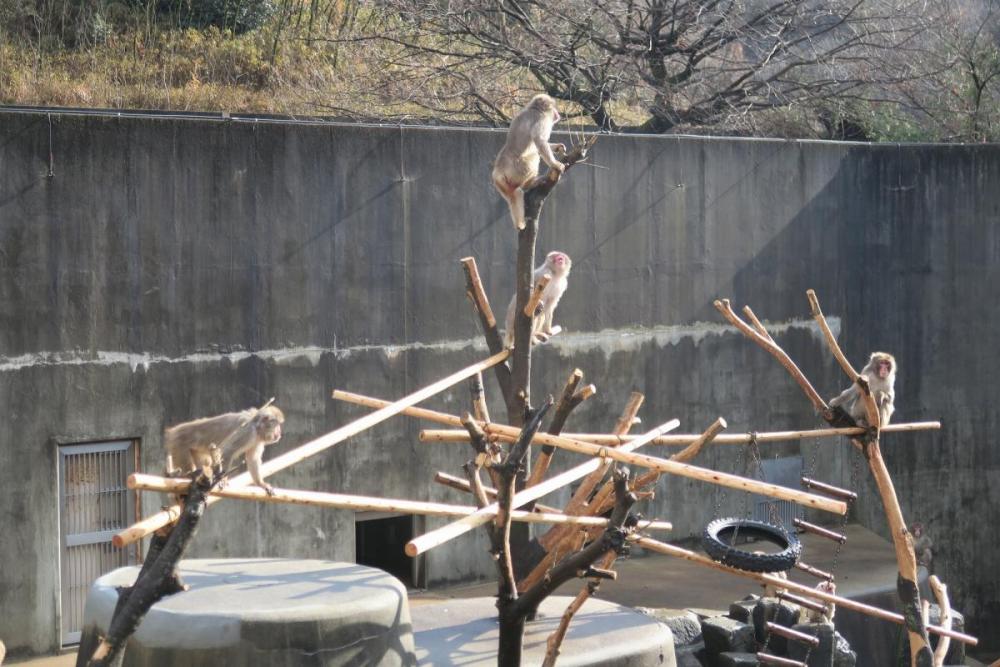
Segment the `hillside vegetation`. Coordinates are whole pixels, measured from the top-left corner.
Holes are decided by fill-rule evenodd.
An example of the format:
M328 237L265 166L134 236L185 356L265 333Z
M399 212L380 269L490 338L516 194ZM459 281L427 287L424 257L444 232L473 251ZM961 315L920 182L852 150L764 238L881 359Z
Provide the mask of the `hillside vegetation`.
M388 121L504 124L529 95L543 90L559 100L568 124L620 131L717 133L880 140L995 141L1000 135L1000 0L941 1L862 0L809 3L792 0L681 0L677 2L606 0L420 2L413 0L0 0L0 104L255 113Z

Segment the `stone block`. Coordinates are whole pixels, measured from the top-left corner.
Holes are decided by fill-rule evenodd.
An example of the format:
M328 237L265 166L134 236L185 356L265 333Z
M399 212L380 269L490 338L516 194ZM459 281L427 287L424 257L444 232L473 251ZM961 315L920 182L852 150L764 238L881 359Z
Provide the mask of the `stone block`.
M755 653L735 652L726 652L719 655L715 663L719 667L746 667L759 665L757 658Z
M707 653L711 658L725 652L747 652L754 651L756 647L754 642L753 627L725 616L719 616L703 619L701 625Z
M744 623L752 623L752 611L761 596L751 595L742 600L734 602L730 605L729 612L729 617Z
M849 643L839 632L835 632L834 637L834 650L833 661L834 667L855 667L857 660L857 654L852 649Z
M752 613L752 621L755 639L759 644L763 644L767 635L766 622L772 622L787 627L791 627L798 623L800 612L799 607L785 602L780 602L775 598L761 598L754 607ZM768 645L772 652L783 654L786 649L786 639L773 634L768 641Z
M690 611L666 608L653 608L639 607L638 610L654 618L671 629L675 646L680 647L700 642L702 637L701 625L697 616Z
M808 654L807 666L812 667L833 667L834 663L835 630L833 624L827 623L805 623L796 625L791 629L817 637L820 641L819 645L813 648L801 643L793 641L787 641L787 656L792 660L806 661L806 655Z

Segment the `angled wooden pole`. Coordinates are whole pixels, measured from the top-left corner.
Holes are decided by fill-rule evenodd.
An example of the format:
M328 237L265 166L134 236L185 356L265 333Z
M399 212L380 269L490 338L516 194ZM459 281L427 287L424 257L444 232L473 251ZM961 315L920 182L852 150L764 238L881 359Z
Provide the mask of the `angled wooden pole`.
M868 430L862 427L843 427L788 431L762 432L756 433L757 444L819 438L852 437L865 435ZM616 435L609 433L593 433L563 432L562 436L572 439L599 445L616 446L639 436L633 435ZM424 442L466 443L469 439L468 433L463 430L424 429L419 432L419 439ZM940 421L926 421L927 422L892 423L882 427L881 433L897 433L941 429ZM651 445L668 446L688 446L697 441L703 434L671 434L657 437ZM732 434L720 434L711 440L712 444L731 445L749 444L752 436L748 433L734 433ZM499 440L510 441L514 439L510 436L498 434Z
M437 516L460 517L471 514L478 509L472 506L344 494L298 490L276 489L271 496L264 489L254 486L234 488L227 487L210 491L211 496L241 500L345 509L357 511L378 511ZM512 514L513 520L526 523L571 524L592 527L603 527L607 525L607 519L587 516L580 517L570 516L556 512L529 512L516 510ZM187 478L168 478L139 473L128 476L127 484L129 489L185 494L191 483ZM640 521L638 528L642 530L652 530L667 531L672 529L672 523L663 521Z
M891 534L898 565L897 592L906 622L906 626L912 666L934 661L928 635L922 618L917 567L912 537L906 525L890 474L880 451L880 438L881 422L880 413L865 380L855 371L841 350L827 323L820 307L818 298L813 290L808 290L807 295L814 318L823 332L829 349L848 376L859 386L865 405L868 422L872 427L870 436L866 441L856 440L867 460L880 495Z
M475 258L470 256L460 259L466 278L466 294L476 310L487 346L491 354L497 354L504 350L503 341L498 332L497 322L484 289ZM504 363L493 367L504 401L507 401L511 383L511 373L508 365Z
M413 539L405 547L406 553L412 557L416 556L468 532L490 521L497 515L499 507L496 502L476 512L452 523ZM601 465L601 461L595 458L542 482L535 486L516 493L512 498L512 507L516 508L545 495L585 476ZM671 430L679 425L679 421L674 419L654 429L646 434L649 440L664 432ZM625 446L634 449L646 444L641 438Z
M304 444L264 463L261 467L261 475L267 476L286 468L347 439L402 412L408 408L481 371L501 363L509 356L509 351L505 350L433 383L352 422L325 435ZM119 548L136 541L158 529L177 520L180 514L180 506L175 505L136 523L114 536L111 542ZM253 481L247 471L227 481L229 488L237 488L249 485ZM207 502L216 502L219 496L211 496Z
M593 456L615 460L710 483L790 501L825 511L842 515L847 511L846 503L825 497L751 479L651 456L636 454L623 447L614 448L601 446L543 433L537 433L531 442L544 445L551 445ZM423 409L408 409L404 413L447 424L460 425L461 421L458 417ZM379 399L336 391L334 398L351 402L377 407L388 403ZM495 423L481 425L488 434L516 435L520 429Z
M700 554L677 546L646 537L635 537L631 541L645 549L670 556L677 557L702 566L758 581L763 584L786 589L802 596L833 603L838 606L898 624L904 624L904 619L902 615L868 605L789 580L778 578L773 575L756 573L731 567ZM978 641L975 637L940 627L932 626L928 628L931 633L949 637L973 646L977 645Z

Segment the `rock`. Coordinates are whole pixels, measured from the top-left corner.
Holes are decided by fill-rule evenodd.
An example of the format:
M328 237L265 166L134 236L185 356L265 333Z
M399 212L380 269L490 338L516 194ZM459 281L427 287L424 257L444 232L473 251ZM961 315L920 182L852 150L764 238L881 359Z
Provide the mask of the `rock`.
M834 667L855 667L857 659L857 655L852 649L849 643L839 632L834 632L834 652L833 661Z
M700 608L687 608L684 610L692 613L700 620L720 616L724 616L726 612L723 610Z
M754 595L750 595L742 600L734 602L730 605L729 612L729 617L744 623L752 623L752 611L761 596Z
M800 612L799 607L785 602L780 602L775 598L761 598L751 612L755 638L759 644L763 644L767 635L766 623L769 621L785 627L791 627L798 623ZM772 652L780 654L785 653L787 639L773 634L768 641L768 645Z
M702 638L701 625L697 616L690 611L665 608L638 608L639 611L655 618L660 622L669 627L673 635L675 647L683 646L700 642Z
M731 652L726 652L719 655L715 664L719 667L731 667L754 666L760 665L755 653Z
M755 650L753 627L725 616L702 619L701 626L707 653L710 658L725 652L749 652Z
M707 667L709 664L703 640L692 644L675 648L675 655L676 667Z
M796 625L791 629L820 638L819 646L812 648L796 641L787 641L787 656L794 660L805 661L808 652L808 659L807 664L811 667L834 667L834 628L832 623L804 623Z

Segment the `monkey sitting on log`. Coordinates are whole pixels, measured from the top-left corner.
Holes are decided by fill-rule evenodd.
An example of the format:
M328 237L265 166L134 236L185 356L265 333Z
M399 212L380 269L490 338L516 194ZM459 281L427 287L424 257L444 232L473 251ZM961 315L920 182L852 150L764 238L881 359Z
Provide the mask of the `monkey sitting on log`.
M561 119L554 101L549 95L540 94L535 96L515 117L511 123L505 143L496 158L492 172L492 179L495 187L508 204L512 220L516 229L520 230L525 228L524 193L522 188L527 187L538 174L540 158L552 169L562 173L566 166L556 158L553 149L565 153L565 145L548 143L554 123Z
M565 253L558 251L548 252L544 263L532 272L532 289L545 274L550 275L550 280L543 290L541 300L539 305L541 312L535 315L532 320L531 337L532 342L544 342L553 332L553 317L555 309L568 286L568 277L572 264L570 257ZM515 293L508 306L505 322L505 346L509 348L514 345L514 326L517 294Z
M168 474L172 474L175 461L184 473L202 470L208 476L211 469L216 475L225 473L232 469L239 455L244 455L247 468L254 483L262 488L271 496L274 492L272 486L263 481L260 470L265 446L278 442L282 434L281 426L285 418L282 411L269 403L264 406L190 421L167 428L164 433L164 444L166 449Z
M874 352L860 373L867 381L872 395L878 407L882 426L887 425L894 410L894 385L897 368L896 360L892 355L884 352ZM857 384L854 384L829 401L829 406L851 417L854 422L863 427L869 426L864 401L861 396L861 391Z

